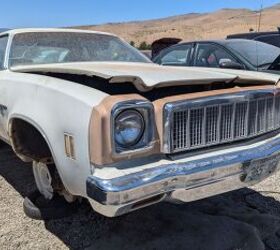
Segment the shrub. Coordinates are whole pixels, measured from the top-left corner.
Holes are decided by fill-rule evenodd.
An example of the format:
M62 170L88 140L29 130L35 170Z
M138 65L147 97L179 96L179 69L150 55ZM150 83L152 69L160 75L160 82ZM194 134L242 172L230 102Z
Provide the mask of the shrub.
M147 44L145 41L141 43L139 47L139 50L150 50L151 49L151 45Z

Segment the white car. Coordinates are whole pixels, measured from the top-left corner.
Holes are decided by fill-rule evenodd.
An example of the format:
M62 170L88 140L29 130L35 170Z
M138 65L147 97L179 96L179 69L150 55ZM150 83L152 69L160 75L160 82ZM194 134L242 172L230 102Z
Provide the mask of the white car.
M279 167L280 145L280 104L279 77L265 73L199 68L178 68L155 65L139 52L122 40L112 34L66 29L20 29L0 33L0 138L10 144L18 157L27 162L33 162L33 170L38 190L48 199L52 199L55 193L60 193L69 202L73 202L78 197L83 197L89 200L94 210L108 217L118 216L149 205L163 201L176 202L188 202L252 185L261 181L277 171Z

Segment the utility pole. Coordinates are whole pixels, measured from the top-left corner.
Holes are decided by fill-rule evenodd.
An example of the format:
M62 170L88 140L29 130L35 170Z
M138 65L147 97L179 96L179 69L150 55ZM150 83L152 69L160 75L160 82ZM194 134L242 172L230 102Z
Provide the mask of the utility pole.
M263 0L261 2L261 7L259 17L258 30L259 33L260 31L261 23L263 8Z

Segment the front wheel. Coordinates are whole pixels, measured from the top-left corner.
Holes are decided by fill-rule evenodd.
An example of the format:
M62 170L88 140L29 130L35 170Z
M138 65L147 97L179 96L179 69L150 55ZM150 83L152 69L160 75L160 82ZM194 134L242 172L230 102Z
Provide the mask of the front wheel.
M53 183L53 177L52 179L53 174L51 174L50 170L51 168L52 171L54 166L49 166L43 163L39 162L33 162L33 174L35 179L36 185L39 191L44 197L45 199L50 200L53 198L54 194Z
M64 197L67 202L71 203L75 201L76 197L70 194L65 188L59 176L55 165L53 164L47 164L40 162L35 162L34 160L33 165L33 172L35 180L36 185L39 191L44 197L45 199L49 200L53 199L55 193L58 193L59 195Z
M23 206L25 214L29 217L33 219L40 220L44 220L59 219L64 217L69 216L76 212L78 207L78 202L74 202L76 199L76 197L72 195L65 189L54 164L47 164L39 162L33 162L33 172L36 184L38 190L29 195L24 199Z

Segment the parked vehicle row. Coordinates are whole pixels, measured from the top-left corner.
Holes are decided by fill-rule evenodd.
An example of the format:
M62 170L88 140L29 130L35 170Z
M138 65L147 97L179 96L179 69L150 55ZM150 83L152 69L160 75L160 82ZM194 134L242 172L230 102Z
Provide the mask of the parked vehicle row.
M12 147L16 155L24 161L31 162L37 187L45 199L52 199L57 193L70 203L81 197L88 199L95 211L109 217L118 216L162 201L175 202L188 202L253 185L265 179L280 169L280 84L278 75L240 70L217 69L213 67L221 65L226 69L230 64L237 68L254 67L269 69L279 55L272 55L276 49L272 48L271 56L255 64L242 58L245 53L233 52L236 48L229 49L228 44L219 42L181 44L170 49L158 59L164 64L187 66L189 62L196 66L214 66L210 68L161 66L153 63L136 49L114 35L105 33L65 29L20 29L0 33L0 137Z
M159 39L153 43L154 48L165 48L161 50L155 50L153 53L153 60L156 64L175 66L187 66L232 69L240 69L254 71L259 71L280 74L280 32L264 32L256 33L250 33L231 35L224 39L208 41L196 41L179 43L180 39Z

